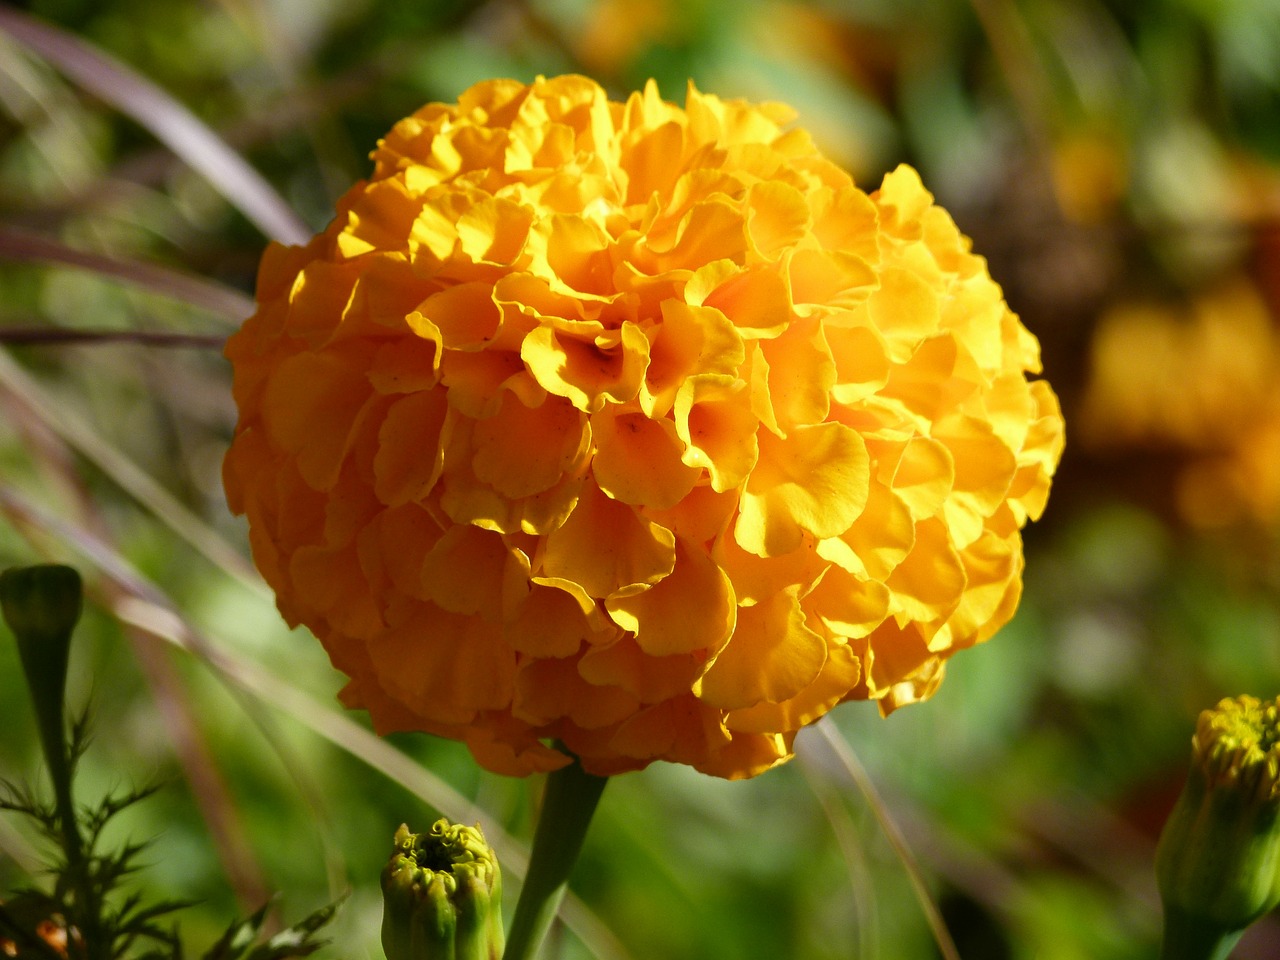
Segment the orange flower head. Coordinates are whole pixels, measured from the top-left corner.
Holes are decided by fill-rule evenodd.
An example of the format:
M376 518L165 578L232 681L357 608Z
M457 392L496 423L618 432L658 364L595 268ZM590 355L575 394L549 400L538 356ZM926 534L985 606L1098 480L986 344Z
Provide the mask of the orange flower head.
M483 767L516 776L567 764L557 739L601 776L672 760L724 778L750 777L789 758L796 733L844 700L875 699L883 712L931 694L951 653L986 639L1011 617L1021 591L1022 525L1042 512L1062 445L1063 423L1053 392L1038 380L1038 344L1009 309L984 264L910 168L899 167L870 195L818 152L784 106L725 101L690 88L684 108L662 101L654 84L618 103L583 76L479 83L452 105L430 104L397 124L372 154L374 173L343 196L332 224L304 247L271 246L262 260L255 313L228 344L240 419L223 469L230 508L247 516L254 557L288 621L309 626L350 681L341 699L370 713L378 731L419 730L464 741Z

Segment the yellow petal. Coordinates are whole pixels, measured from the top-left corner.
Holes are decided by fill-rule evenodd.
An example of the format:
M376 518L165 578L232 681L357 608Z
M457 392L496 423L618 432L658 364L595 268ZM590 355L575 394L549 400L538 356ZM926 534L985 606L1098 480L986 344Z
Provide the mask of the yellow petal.
M980 536L983 520L990 515L1004 502L1018 466L1015 455L995 434L989 422L972 417L956 417L936 425L934 437L946 445L955 465L954 489L946 504L946 516L958 546L965 546Z
M754 606L740 608L733 636L702 679L697 694L705 703L721 709L732 710L751 706L762 701L777 703L795 696L816 678L826 659L826 644L822 637L807 626L798 598L798 588L790 588Z
M548 489L534 495L513 500L500 494L478 478L472 468L474 422L459 418L452 432L445 459L445 467L439 484L441 509L453 522L478 526L506 534L544 534L560 526L576 504L590 461L585 457Z
M781 336L761 343L761 350L768 363L768 392L776 423L784 434L795 426L816 424L826 419L829 408L830 392L836 381L836 368L821 325L815 319L795 322Z
M683 499L693 488L699 476L699 471L683 463L681 457L683 447L673 422L667 419L651 419L639 412L625 412L611 405L603 408L591 417L591 435L596 445L592 468L597 484L609 496L622 502L660 510L672 507Z
M933 197L924 187L917 172L908 165L902 164L885 176L879 189L872 197L880 212L880 222L883 229L903 239L918 239L922 233L921 218L932 203Z
M739 495L737 490L718 492L708 485L696 486L678 503L669 509L661 510L646 508L643 512L646 517L660 524L691 543L705 544L717 537L725 530L738 505Z
M351 637L367 639L377 635L384 627L381 612L374 601L369 585L359 568L357 551L351 544L338 547L304 546L292 555L289 570L299 604L309 608L308 618L321 617L333 629Z
M662 656L704 650L712 657L718 652L733 631L737 604L726 574L701 549L677 540L673 572L648 590L608 600L606 606L612 619L622 628L635 634L637 643L647 655Z
M662 323L649 332L649 363L642 386L641 403L650 416L664 416L670 409L676 393L687 377L696 374L735 375L744 358L743 343L734 326L724 314L712 307L696 307L672 298L661 303Z
M420 336L399 338L378 348L371 360L368 374L371 385L380 393L391 394L411 393L431 389L439 381L439 368L442 345L438 336L424 338Z
M885 582L893 594L893 608L911 620L925 622L945 620L957 606L966 584L964 567L951 541L947 525L938 519L927 519L916 524L915 545Z
M1021 588L1022 557L1021 542L1015 535L1007 538L994 534L987 534L964 549L961 554L966 580L966 588L960 603L948 622L959 646L987 639L1012 616Z
M448 407L443 389L424 391L399 398L389 410L378 432L378 447L374 462L374 490L379 499L390 507L424 498L441 475L445 447L448 441Z
M852 320L853 314L835 318L826 318L824 330L836 369L831 395L832 401L842 404L852 404L871 396L886 385L890 372L890 366L883 337L873 327L845 321L845 316Z
M919 437L913 439L905 446L893 476L892 486L895 493L907 506L915 520L937 515L951 492L955 477L955 465L948 447L935 440Z
M543 574L579 583L589 596L601 598L653 584L671 573L675 560L674 537L670 531L637 515L631 507L609 498L591 481L584 485L576 507L563 524L548 535L542 565Z
M739 517L735 525L735 539L744 549L761 556L777 556L797 548L806 531L819 539L840 535L857 519L867 501L869 482L869 460L864 440L853 430L837 422L797 427L784 439L765 433L761 435L759 462L751 474L744 489Z
M534 216L533 211L504 198L487 197L471 205L458 220L457 231L461 250L472 260L506 265L514 263L522 252Z
M612 264L608 254L609 236L597 223L581 216L556 213L535 222L530 233L529 244L532 272L547 279L553 290L598 294L611 293Z
M672 266L694 269L717 260L727 259L739 264L744 262L747 244L743 215L737 204L716 198L695 202L681 220L672 244L651 243L650 248L657 256L658 269L668 269Z
M263 398L262 415L267 437L280 449L296 456L299 471L308 484L319 490L331 488L353 439L352 433L363 405L371 393L367 378L361 369L360 358L344 352L306 353L291 356L278 364L268 380Z
M835 541L822 541L818 547L819 554L828 557L850 572L883 581L914 546L916 527L907 503L885 484L875 479L870 485L866 508L852 526ZM847 549L847 555L836 547L837 542Z
M639 712L622 724L610 740L611 749L621 754L646 760L667 755L676 762L692 763L705 761L730 742L730 735L720 722L718 714L691 696L665 700Z
M403 183L395 178L371 183L356 197L356 201L347 213L347 226L338 237L337 246L341 256L350 258L375 250L397 250L407 246L408 238L418 210L418 205L409 195Z
M615 641L594 647L582 655L579 667L583 677L593 684L619 687L631 693L643 703L657 703L688 692L693 684L706 670L707 659L699 653L679 654L658 657L650 655L641 650L632 634L623 633Z
M822 191L815 196L813 235L826 249L845 250L856 254L873 263L880 256L877 241L878 217L876 206L863 191L850 184L830 192Z
M784 183L764 181L753 185L746 195L746 219L748 235L752 248L761 258L773 260L784 250L795 244L808 233L811 223L810 209L805 197L798 189Z
M792 303L796 305L816 305L841 307L856 304L872 293L878 284L877 274L861 257L841 251L826 251L809 248L798 248L787 252L783 259Z
M742 732L771 733L786 731L797 731L819 719L839 703L861 680L861 661L846 643L829 644L826 660L818 677L795 696L780 703L761 702L753 706L729 712L725 719L726 726L735 733Z
M939 296L937 292L918 276L902 268L886 267L881 271L879 288L869 297L868 308L872 321L889 346L890 355L896 362L903 362L911 356L918 344L938 331L940 324Z
M499 620L501 616L503 579L507 564L511 561L510 552L500 535L477 526L453 526L436 542L424 559L421 572L423 593L442 609L461 614L480 615L489 620Z
M422 566L428 552L443 533L438 524L428 511L415 504L410 503L382 511L361 535L361 554L371 554L379 559L391 583L399 593L426 600L422 579ZM362 559L362 565L371 562Z
M477 420L488 418L497 413L506 399L508 393L514 394L527 406L538 406L547 395L530 375L518 353L505 350L486 350L478 352L447 351L442 358L441 378L448 390L449 406L460 413Z
M747 605L763 601L792 586L798 586L806 590L821 574L827 563L816 553L811 540L806 540L790 552L776 556L762 557L744 550L732 535L725 533L715 543L713 557L729 578L739 603Z
M880 625L888 614L891 602L891 592L883 583L850 572L838 565L833 564L825 570L820 581L802 598L802 605L813 622L814 617L836 636L848 638L863 637Z
M512 646L517 652L538 657L567 657L576 653L585 645L603 645L615 639L620 631L601 617L594 623L584 612L577 598L567 592L545 584L534 584L516 616L507 624L506 634Z
M628 321L616 330L603 329L593 337L584 339L548 325L540 326L529 333L522 344L521 355L529 370L541 385L551 393L568 398L580 409L590 413L600 409L606 402L625 403L637 395L648 361L649 341L638 325Z
M685 288L688 302L716 309L729 318L744 338L772 337L784 330L793 317L790 295L786 281L775 266L762 266L744 270L731 261L716 261L698 270Z
M448 349L460 349L479 347L494 336L500 320L499 310L493 299L493 287L491 283L471 282L452 285L429 297L419 305L416 312L408 317L409 324L416 329L415 321L417 317L425 318L438 330L444 347Z
M361 263L335 263L325 260L314 260L306 265L294 278L289 296L289 307L285 329L289 335L307 341L310 346L317 347L326 342L340 324L351 300L352 293L366 266Z
M514 394L506 393L496 414L475 424L472 435L473 453L472 466L476 477L504 496L515 499L531 496L548 490L583 461L589 448L590 432L586 417L571 405L557 397L549 397L535 408L526 407Z
M548 773L572 763L573 758L542 743L528 727L501 713L491 712L483 726L474 724L451 733L441 731L436 734L464 740L477 763L485 769L507 776L517 777L540 773Z
M856 652L864 642L868 647L862 655L864 679L868 689L868 698L880 701L882 713L887 713L899 705L926 697L941 679L940 660L930 650L917 625L912 622L900 627L893 618L889 618L864 641L850 641Z
M764 735L724 729L730 741L701 757L687 761L697 770L705 774L735 780L754 777L785 762L793 756L794 732Z
M594 729L618 723L637 711L640 705L635 696L617 687L606 687L588 683L579 672L577 658L539 659L526 661L517 672L515 696L511 711L515 717L535 725L546 725L563 718L585 729Z
M426 720L449 723L469 723L481 709L504 709L510 704L514 685L515 655L502 637L501 626L477 616L463 616L423 603L402 623L389 629L369 647L379 684L390 694Z
M686 447L681 459L691 467L707 469L713 490L722 491L738 486L755 465L758 454L756 434L757 420L741 396L746 387L745 381L720 375L706 374L688 378L677 393L674 411L677 432Z

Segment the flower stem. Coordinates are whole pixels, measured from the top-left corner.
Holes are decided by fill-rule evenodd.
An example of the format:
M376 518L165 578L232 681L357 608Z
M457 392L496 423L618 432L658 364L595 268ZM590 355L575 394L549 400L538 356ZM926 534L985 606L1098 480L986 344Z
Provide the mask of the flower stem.
M1243 930L1228 931L1206 924L1199 918L1190 916L1180 910L1166 908L1160 960L1227 960L1232 949L1242 936Z
M608 779L587 774L577 761L548 775L528 868L509 933L503 960L532 960L540 947L556 914L597 804Z

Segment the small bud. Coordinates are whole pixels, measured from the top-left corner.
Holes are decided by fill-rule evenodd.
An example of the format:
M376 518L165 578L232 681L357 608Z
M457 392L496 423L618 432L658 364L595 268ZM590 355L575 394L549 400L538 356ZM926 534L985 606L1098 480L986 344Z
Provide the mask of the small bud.
M1162 832L1156 858L1157 878L1165 912L1165 957L1223 957L1248 925L1280 904L1280 698L1268 702L1243 696L1222 701L1214 708L1201 713L1192 743L1192 758L1187 783Z
M382 940L387 960L500 960L505 942L501 916L501 882L499 866L478 825L472 829L440 819L425 834L412 834L404 824L395 833L393 853L381 875L384 904Z
M82 605L81 578L77 571L67 566L49 564L7 569L0 574L0 611L16 638L21 662L32 696L42 744L58 796L69 796L70 784L63 735L63 716L65 688L72 632L80 616Z
M50 564L6 569L0 576L0 608L6 622L17 638L22 664L33 690L56 691L60 701L64 689L71 634L80 616L82 603L81 578L75 569L66 566Z

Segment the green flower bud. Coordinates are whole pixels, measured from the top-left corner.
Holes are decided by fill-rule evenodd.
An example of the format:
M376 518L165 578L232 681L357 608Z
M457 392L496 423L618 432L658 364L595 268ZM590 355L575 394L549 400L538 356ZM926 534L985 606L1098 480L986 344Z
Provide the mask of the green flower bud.
M81 577L72 567L51 564L7 569L0 576L0 611L16 638L21 662L33 699L40 736L51 776L61 804L65 802L64 815L69 815L70 778L64 744L63 717L66 680L72 632L80 616L82 605Z
M0 607L6 622L17 638L22 665L35 695L57 698L60 710L65 683L71 635L81 613L81 578L75 569L66 566L50 564L6 569L0 576Z
M1165 957L1225 957L1245 928L1280 903L1280 698L1268 702L1245 696L1222 700L1216 707L1201 713L1192 743L1192 760L1187 782L1162 832L1156 858L1157 878L1165 912Z
M501 915L501 880L498 861L479 828L454 825L441 818L424 834L412 834L404 824L395 833L393 852L381 876L384 905L382 940L387 960L500 960L505 943Z

